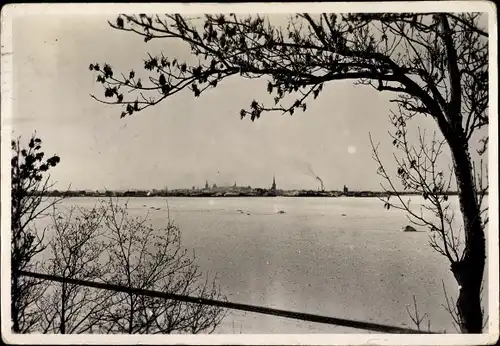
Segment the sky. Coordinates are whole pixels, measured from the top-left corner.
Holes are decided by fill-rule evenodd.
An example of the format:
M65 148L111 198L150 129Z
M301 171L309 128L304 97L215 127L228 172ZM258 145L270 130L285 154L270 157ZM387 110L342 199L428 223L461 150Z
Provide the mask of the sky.
M189 59L189 52L184 44L168 40L145 42L136 35L111 29L106 22L116 17L90 15L42 16L33 15L16 18L13 23L13 116L3 123L11 125L13 135L28 138L34 130L42 140L46 155L58 154L62 162L50 173L58 188L102 190L107 189L149 189L202 187L207 179L209 184L250 186L269 188L274 174L278 189L317 189L319 184L309 172L309 167L323 180L326 190L341 190L345 184L352 190L380 190L381 178L376 174L377 166L372 157L369 134L380 144L380 155L389 170L394 171L393 148L387 132L391 128L388 117L392 105L388 100L395 95L381 93L365 86L355 86L350 80L326 84L324 90L314 102L309 102L307 112L297 112L293 116L267 112L255 123L246 118L240 121L239 110L247 107L253 99L268 99L265 80L246 80L236 77L224 81L216 88L195 99L189 89L130 117L118 118L122 108L98 103L89 94L103 95L102 87L95 82L95 74L87 69L90 63L109 63L115 71L140 70L148 52ZM416 119L414 125L433 131L437 128L431 118ZM286 22L286 15L275 20Z

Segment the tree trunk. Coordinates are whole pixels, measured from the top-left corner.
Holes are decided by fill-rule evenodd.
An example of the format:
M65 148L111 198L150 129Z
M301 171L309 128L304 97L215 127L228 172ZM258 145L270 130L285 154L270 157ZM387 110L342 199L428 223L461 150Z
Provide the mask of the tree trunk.
M462 215L465 234L465 248L463 258L458 262L452 264L451 269L459 286L459 296L456 304L460 320L460 328L463 333L482 333L482 328L483 318L480 294L485 264L485 237L481 219L480 211L480 207L477 202L476 190L474 183L472 166L467 143L465 140L456 140L452 142L449 142L452 153L459 198L460 210Z
M133 322L135 310L135 300L133 296L134 295L130 295L130 300L131 304L130 305L128 325L128 332L129 334L133 334ZM130 284L130 279L129 282ZM130 288L130 285L129 286Z
M19 262L20 258L19 251L18 240L20 232L20 220L18 204L16 199L12 198L11 217L11 292L11 318L13 323L12 327L13 333L20 333L19 314L21 292L19 290Z
M60 329L60 333L65 335L66 331L66 298L66 291L67 287L65 282L62 283L61 298L61 306Z
M14 264L11 271L12 278L11 297L12 301L11 302L11 318L13 322L12 329L14 333L20 333L19 318L19 311L18 304L19 306L19 301L18 276L16 268L15 270L16 265Z

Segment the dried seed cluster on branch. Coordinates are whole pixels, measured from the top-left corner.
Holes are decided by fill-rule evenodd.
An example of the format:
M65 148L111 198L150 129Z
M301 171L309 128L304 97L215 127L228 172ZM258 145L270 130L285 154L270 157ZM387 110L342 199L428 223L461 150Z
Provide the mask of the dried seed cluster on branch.
M51 199L45 196L53 185L50 181L50 176L44 176L48 171L60 162L60 158L56 155L46 158L41 148L43 142L34 132L25 147L19 137L11 142L12 157L11 162L11 300L11 314L13 322L13 332L24 333L32 331L38 323L39 316L33 308L37 301L43 293L45 288L41 282L31 278L23 277L18 274L20 270L34 270L38 266L31 260L46 249L44 240L45 230L39 232L33 222L42 216L61 198Z

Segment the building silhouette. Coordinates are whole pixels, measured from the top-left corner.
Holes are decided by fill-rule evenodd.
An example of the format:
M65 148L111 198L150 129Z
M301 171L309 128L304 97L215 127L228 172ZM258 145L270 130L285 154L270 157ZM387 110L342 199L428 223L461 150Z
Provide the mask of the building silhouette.
M276 186L275 177L273 174L273 181L271 189L272 191L276 191Z

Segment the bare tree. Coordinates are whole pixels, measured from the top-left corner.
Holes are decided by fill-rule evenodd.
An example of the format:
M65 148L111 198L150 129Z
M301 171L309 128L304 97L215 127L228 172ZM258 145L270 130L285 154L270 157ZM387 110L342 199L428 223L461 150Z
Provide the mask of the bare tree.
M168 215L166 228L154 228L148 224L147 214L144 218L130 216L127 206L123 207L111 198L109 202L99 201L100 205L90 209L69 208L66 212L54 209L52 217L50 251L46 272L63 278L117 284L124 287L147 289L211 299L225 299L215 281L203 280L193 257L181 248L180 231L171 221ZM137 333L146 334L183 332L188 333L213 332L227 313L222 308L142 296L132 293L122 293L85 287L79 284L51 283L36 303L41 317L37 331L44 333Z
M102 282L101 278L107 274L108 267L105 257L106 245L103 238L101 225L104 215L102 208L82 209L71 207L68 211L53 208L52 223L49 229L52 236L49 247L48 274L55 275L65 278ZM52 283L50 287L38 301L37 306L43 316L39 330L44 333L59 333L63 334L80 333L87 333L97 326L110 302L113 292L64 283L58 284Z
M111 199L105 204L103 225L109 246L107 250L110 262L109 275L106 279L109 283L130 287L215 299L225 299L214 281L200 281L202 275L195 263L195 258L188 255L187 251L181 248L181 232L171 221L168 215L165 228L155 228L149 224L148 215L142 218L130 216L126 206L122 207ZM219 325L226 313L222 308L185 303L178 301L144 297L131 293L117 293L112 298L113 302L109 304L105 314L99 324L100 331L107 333L162 333L185 332L190 333L211 332Z
M455 224L455 209L450 200L453 172L453 167L444 167L443 156L443 151L446 147L446 141L434 131L429 141L425 132L418 129L418 137L416 145L410 143L407 122L411 120L412 116L406 116L401 109L399 115L392 113L391 122L395 129L390 135L398 152L393 155L396 166L396 175L399 181L399 186L393 179L381 160L378 151L378 145L374 144L370 134L370 141L372 146L373 156L378 165L377 173L382 177L386 184L381 184L382 188L388 193L387 197L380 197L384 202L384 207L388 209L393 208L405 211L410 222L418 226L425 227L431 231L430 246L436 251L447 258L451 265L452 270L458 263L464 259L466 240L462 227ZM477 202L481 209L481 216L486 214L488 207L483 205L483 200L488 191L487 177L487 173L483 172L483 163L481 159L481 167L474 182L477 193ZM452 306L446 290L444 290L446 303L445 308L451 315L458 331L463 323L462 316L456 307ZM411 198L407 199L399 193L401 185L404 191L410 191L423 197L424 204L411 205ZM410 315L414 323L420 328L420 322L415 306L415 316ZM488 221L487 214L482 220L484 229ZM473 170L476 175L475 166Z
M238 75L244 78L268 77L267 91L274 96L274 105L268 106L254 99L248 109L241 110L240 116L258 119L264 111L276 111L291 114L298 109L306 110L306 102L317 97L323 89L324 83L340 80L353 80L382 92L389 92L398 96L393 100L408 117L431 116L451 151L465 237L464 251L451 268L459 287L457 310L461 318L461 330L466 333L481 333L483 316L480 301L480 290L485 264L485 245L484 228L469 148L469 141L478 130L488 126L488 34L480 25L481 13L420 13L330 14L325 13L315 15L299 14L291 16L287 27L276 27L263 16L207 15L202 19L178 15L119 15L111 27L143 36L145 41L161 39L176 40L186 43L195 58L195 63L184 62L164 56L148 56L144 63L144 72L115 73L109 64L90 64L89 69L97 72L97 82L102 83L104 90L104 98L93 97L104 103L121 105L123 117L156 105L165 99L185 89L193 92L196 98L208 89L215 88L228 77ZM484 137L484 154L488 140ZM294 101L291 94L299 95Z
M18 271L25 270L35 270L38 266L33 259L45 249L47 245L44 241L45 230L37 230L34 221L44 216L48 209L59 202L62 198L50 198L45 195L51 187L50 176L45 173L59 163L60 159L57 155L44 159L44 154L41 150L42 141L34 133L25 147L22 146L20 137L12 141L11 179L11 302L12 330L17 333L27 333L37 328L41 318L40 312L35 307L36 302L44 292L46 285L38 280L21 276Z

